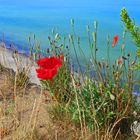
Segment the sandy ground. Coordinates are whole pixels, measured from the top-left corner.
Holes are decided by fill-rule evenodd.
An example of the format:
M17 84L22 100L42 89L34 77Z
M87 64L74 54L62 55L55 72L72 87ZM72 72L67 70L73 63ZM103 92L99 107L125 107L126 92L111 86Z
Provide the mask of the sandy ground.
M17 64L18 66L18 67L23 68L25 68L30 67L30 71L28 75L29 75L30 81L30 82L35 84L40 85L40 82L38 78L37 77L35 69L35 65L36 65L34 61L30 61L32 60L28 57L21 54L16 54L16 58L17 58L15 61L14 56L15 56L14 52L8 49L4 48L1 45L0 47L0 62L4 67L12 69L15 71L17 70Z

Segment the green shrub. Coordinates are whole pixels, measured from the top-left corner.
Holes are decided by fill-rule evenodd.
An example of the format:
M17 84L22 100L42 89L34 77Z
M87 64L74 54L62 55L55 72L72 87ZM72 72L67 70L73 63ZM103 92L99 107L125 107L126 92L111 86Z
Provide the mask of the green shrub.
M110 45L110 41L108 36L107 44L108 50L107 54L108 58L105 60L101 61L97 59L97 22L94 23L95 30L92 34L92 41L90 38L90 30L88 26L89 43L88 41L90 51L91 49L90 62L86 57L80 45L80 39L77 35L74 28L74 21L72 21L73 34L69 35L69 44L73 49L76 56L76 60L78 65L79 72L72 73L71 69L69 68L70 64L70 54L66 51L66 47L65 43L59 43L62 42L61 38L59 34L54 35L54 37L49 37L50 46L48 56L54 56L59 57L60 54L64 54L65 58L63 62L63 66L59 70L58 74L54 77L52 81L42 81L43 85L48 88L53 97L58 101L58 104L52 113L58 121L62 116L62 114L68 113L71 118L76 125L76 126L80 126L81 131L88 129L95 134L98 130L98 139L100 139L100 134L103 133L106 135L105 133L109 134L113 137L118 137L124 136L124 140L127 134L133 134L131 128L134 121L138 120L138 116L136 114L140 114L140 107L136 97L133 94L134 87L136 83L135 78L135 70L136 64L132 57L131 53L125 55L125 48L120 48L121 53L118 59L114 63L110 62L109 53ZM82 64L86 66L83 73L80 61L78 57L78 53L84 58ZM133 31L130 31L135 38L136 43L139 44L139 40ZM129 29L134 28L132 23L128 27ZM136 27L136 33L138 33L138 29ZM76 46L78 46L79 52L77 50ZM95 73L94 77L91 73ZM136 54L139 55L139 50ZM132 21L128 18L129 22ZM121 45L124 46L124 44Z
M124 24L126 29L131 35L134 42L137 46L138 48L137 53L138 61L139 59L137 66L136 64L137 69L140 69L140 29L139 28L136 24L129 16L126 9L124 7L121 11L121 18Z

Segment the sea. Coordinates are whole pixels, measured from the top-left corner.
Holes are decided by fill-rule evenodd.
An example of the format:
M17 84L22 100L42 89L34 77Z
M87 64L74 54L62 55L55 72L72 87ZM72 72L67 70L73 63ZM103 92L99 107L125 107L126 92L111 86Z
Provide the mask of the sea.
M69 38L69 34L73 34L73 30L71 24L71 19L74 19L75 31L75 36L78 36L80 39L80 44L85 56L89 59L91 52L88 40L89 40L87 30L87 26L91 27L90 28L90 38L92 42L92 32L94 32L94 23L96 20L98 24L97 33L97 57L99 60L103 60L107 59L107 37L110 36L110 60L112 63L121 56L122 40L124 29L125 29L121 20L120 13L122 8L125 7L127 10L130 16L140 28L140 2L134 3L135 0L128 3L128 5L126 0L123 4L117 5L117 2L113 5L106 3L106 5L102 4L95 4L88 6L81 6L72 4L74 6L62 5L48 6L44 4L39 5L30 3L30 5L26 4L22 4L22 1L20 4L12 3L5 2L0 0L0 40L5 42L7 47L11 44L17 47L21 53L27 53L29 47L29 43L28 38L35 35L37 40L41 46L42 49L46 49L50 47L49 45L48 36L52 37L52 29L61 36L66 38L66 44L68 45L71 52L71 55L74 60L76 59L75 54L73 48L69 43L68 38ZM137 47L134 43L129 33L126 33L125 46L125 54L131 53L133 57L132 58L133 60L136 53ZM113 38L116 34L120 37L115 47L113 49L111 46ZM84 58L80 54L78 55L80 62L84 62ZM78 46L75 40L75 47L79 48Z
M56 33L59 33L62 37L66 37L68 41L69 34L73 34L71 23L71 19L74 19L76 36L80 36L80 43L86 57L89 58L90 52L91 54L88 40L87 26L91 27L90 28L90 38L92 42L92 33L94 30L94 21L97 21L98 25L97 34L97 46L98 50L97 53L97 57L99 60L106 59L107 53L107 36L111 37L110 38L110 57L111 61L115 61L119 57L121 53L122 42L122 38L124 29L123 23L121 22L120 13L123 5L116 6L106 5L96 5L84 7L85 6L69 6L71 7L65 6L50 6L44 5L40 6L29 4L31 5L23 4L25 5L20 4L20 5L4 3L5 2L0 2L0 40L2 41L4 37L5 43L10 44L14 44L19 50L24 52L24 48L25 50L28 48L29 44L28 40L29 36L33 36L35 34L36 38L40 44L43 49L49 48L49 44L48 37L52 35L52 29L55 29ZM127 9L130 16L136 23L140 27L140 2L136 4L129 3L128 6L126 1L125 8ZM137 48L133 42L128 32L125 41L125 46L126 54L131 52L134 57ZM111 46L114 35L118 35L119 39L117 44L113 49ZM73 58L74 56L75 58L73 48L67 41L67 45L69 46L72 51ZM77 44L75 41L75 45L77 48ZM83 58L81 55L81 61Z

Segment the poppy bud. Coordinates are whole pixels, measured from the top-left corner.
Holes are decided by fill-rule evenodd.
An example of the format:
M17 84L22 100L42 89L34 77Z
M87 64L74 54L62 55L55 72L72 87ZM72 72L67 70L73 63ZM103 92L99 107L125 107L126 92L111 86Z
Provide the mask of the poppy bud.
M130 53L129 52L127 56L130 57Z
M98 62L99 67L101 68L101 64L102 63Z
M49 47L47 50L47 53L51 52L50 51Z
M31 38L29 35L28 41L30 42Z
M71 34L69 34L69 42L72 42L73 40L73 38Z
M108 61L106 61L106 68L110 67L109 66Z
M125 60L126 60L128 59L124 56L121 57Z
M58 38L59 40L59 36L58 32L55 36L56 41Z
M115 65L113 64L112 66L114 70L115 66Z
M51 38L52 37L48 36L48 40L51 40Z
M113 71L113 76L115 73L115 71Z
M122 58L119 58L117 61L117 65L121 65L122 63Z
M39 53L38 58L39 59L41 59L41 55Z
M132 55L132 53L128 53L128 55L126 56L131 57Z
M74 23L74 19L71 19L71 24L73 27Z
M93 39L94 43L96 40L96 33L94 32L92 33Z
M121 50L124 51L125 46L123 44Z
M16 54L19 52L16 50L13 52Z
M62 61L64 59L64 55L62 54L60 54L59 57Z
M103 69L105 65L105 64L103 59L102 64Z
M120 79L120 75L119 72L116 72L115 75L115 79L118 80Z
M94 27L96 30L98 25L97 21L94 21Z
M90 28L89 30L89 25L86 26L87 32L89 32Z

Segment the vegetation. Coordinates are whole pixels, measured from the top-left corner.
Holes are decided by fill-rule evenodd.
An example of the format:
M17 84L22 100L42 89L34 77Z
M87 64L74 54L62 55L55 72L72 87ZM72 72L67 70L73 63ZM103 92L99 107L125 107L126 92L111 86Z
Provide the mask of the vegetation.
M140 29L139 28L136 24L129 16L125 8L123 10L122 8L121 14L122 22L123 20L126 29L131 35L134 42L137 46L138 47L137 54L138 59L140 60ZM140 61L139 61L137 65L137 68L140 69Z
M7 82L4 85L0 84L0 100L2 104L0 107L0 135L2 139L7 138L9 134L12 139L46 140L47 139L53 140L52 139L86 140L127 140L140 139L140 135L134 127L134 123L139 122L140 112L140 105L138 99L138 95L133 95L135 85L139 83L136 79L135 74L139 69L139 60L137 63L137 58L139 59L140 34L139 29L132 21L128 15L125 9L122 9L121 16L127 30L131 34L134 41L138 47L137 56L133 58L130 52L127 56L125 53L124 40L121 49L121 54L115 62L110 62L110 54L109 50L118 47L117 43L119 40L119 36L115 35L112 42L108 36L107 43L107 58L104 60L98 60L97 57L98 48L97 43L97 37L98 23L94 21L94 29L93 33L87 25L88 42L90 51L90 58L86 58L86 57L80 43L80 38L76 33L74 25L74 20L71 21L73 33L69 34L68 38L61 36L53 30L52 35L48 37L50 48L46 50L41 50L41 48L35 37L29 38L30 50L30 57L28 61L37 60L38 67L36 70L38 78L41 80L41 85L32 85L29 80L28 73L31 66L26 69L21 66L16 55L15 61L17 70L14 74L12 72L13 79L9 81L9 76L2 65L0 65L0 74L3 75L2 80ZM72 48L75 55L75 62L77 62L78 68L71 67L73 63L70 47ZM78 55L80 54L84 60L81 65ZM86 66L86 68L82 68L82 64ZM9 89L7 86L11 87L9 96ZM124 34L123 39L125 39L125 32ZM34 86L37 88L33 90Z

